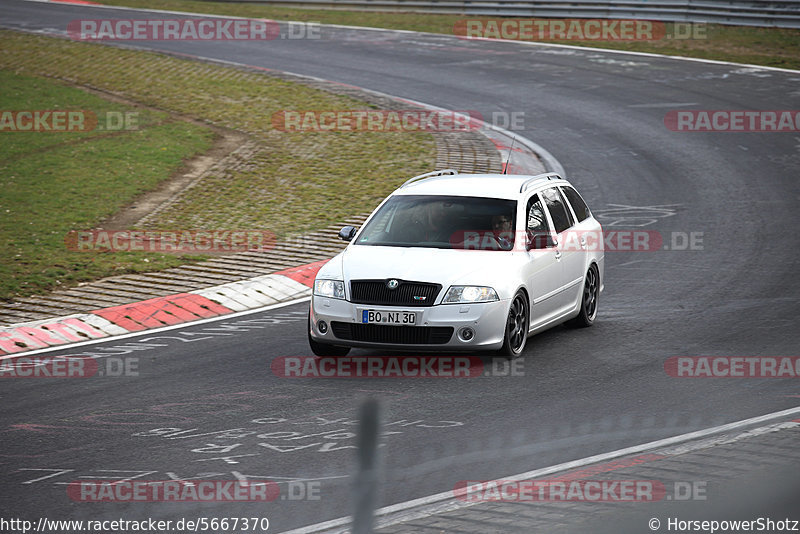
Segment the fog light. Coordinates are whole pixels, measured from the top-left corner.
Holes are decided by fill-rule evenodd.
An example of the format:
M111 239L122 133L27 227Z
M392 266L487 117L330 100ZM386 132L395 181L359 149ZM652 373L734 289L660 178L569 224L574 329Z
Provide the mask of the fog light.
M317 326L318 330L323 335L327 333L328 327L328 326L325 321L321 320L317 322Z
M469 327L463 327L458 332L458 337L463 341L467 342L471 341L474 337L475 333L473 329Z

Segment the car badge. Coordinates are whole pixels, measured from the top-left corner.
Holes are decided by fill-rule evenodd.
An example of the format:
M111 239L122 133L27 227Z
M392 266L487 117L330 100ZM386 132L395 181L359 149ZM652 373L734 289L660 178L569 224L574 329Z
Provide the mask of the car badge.
M425 296L413 296L413 299L419 301L425 301L427 297Z
M399 284L398 280L394 279L391 279L387 281L386 285L388 289L393 290L398 289L396 288L400 285Z

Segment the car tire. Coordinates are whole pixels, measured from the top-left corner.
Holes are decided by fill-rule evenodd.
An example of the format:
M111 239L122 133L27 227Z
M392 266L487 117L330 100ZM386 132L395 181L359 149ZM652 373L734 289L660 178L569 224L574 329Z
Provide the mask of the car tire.
M345 357L350 351L350 347L346 347L317 342L311 336L311 322L310 313L309 311L308 324L308 343L314 355L321 357Z
M568 325L573 327L580 328L588 327L593 325L597 316L599 291L600 282L598 268L593 263L587 272L583 286L583 292L579 312L577 316L569 321Z
M504 339L502 347L499 353L509 359L514 359L519 357L522 353L525 347L527 338L530 317L528 300L524 292L520 289L511 301L505 327Z

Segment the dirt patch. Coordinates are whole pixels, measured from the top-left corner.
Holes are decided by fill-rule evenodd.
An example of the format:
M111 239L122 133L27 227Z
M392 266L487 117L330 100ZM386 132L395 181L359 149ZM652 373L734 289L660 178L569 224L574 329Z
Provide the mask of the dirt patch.
M247 136L239 132L214 128L215 132L214 144L208 152L198 155L184 163L182 167L156 189L148 192L135 199L131 204L121 209L114 215L100 224L101 228L109 230L118 230L127 229L135 226L144 218L168 203L202 176L211 168L220 163L233 152L247 142Z
M220 127L166 110L144 105L139 102L129 99L118 94L83 85L74 86L110 101L131 107L167 113L172 120L192 123L211 129L215 134L212 147L206 152L188 160L171 176L155 189L142 194L109 218L101 222L98 227L107 230L124 230L135 226L144 218L168 204L179 194L194 183L213 167L222 164L227 157L247 143L249 138L246 134L235 130Z

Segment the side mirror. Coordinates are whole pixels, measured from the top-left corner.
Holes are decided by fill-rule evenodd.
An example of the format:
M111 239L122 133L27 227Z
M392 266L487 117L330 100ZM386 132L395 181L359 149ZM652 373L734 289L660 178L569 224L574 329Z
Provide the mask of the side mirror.
M545 249L554 247L558 245L558 243L549 232L535 232L527 231L527 238L526 249L529 251L533 249L539 250L540 249Z
M343 240L349 242L354 238L358 230L353 226L348 225L342 228L338 233L338 237Z

